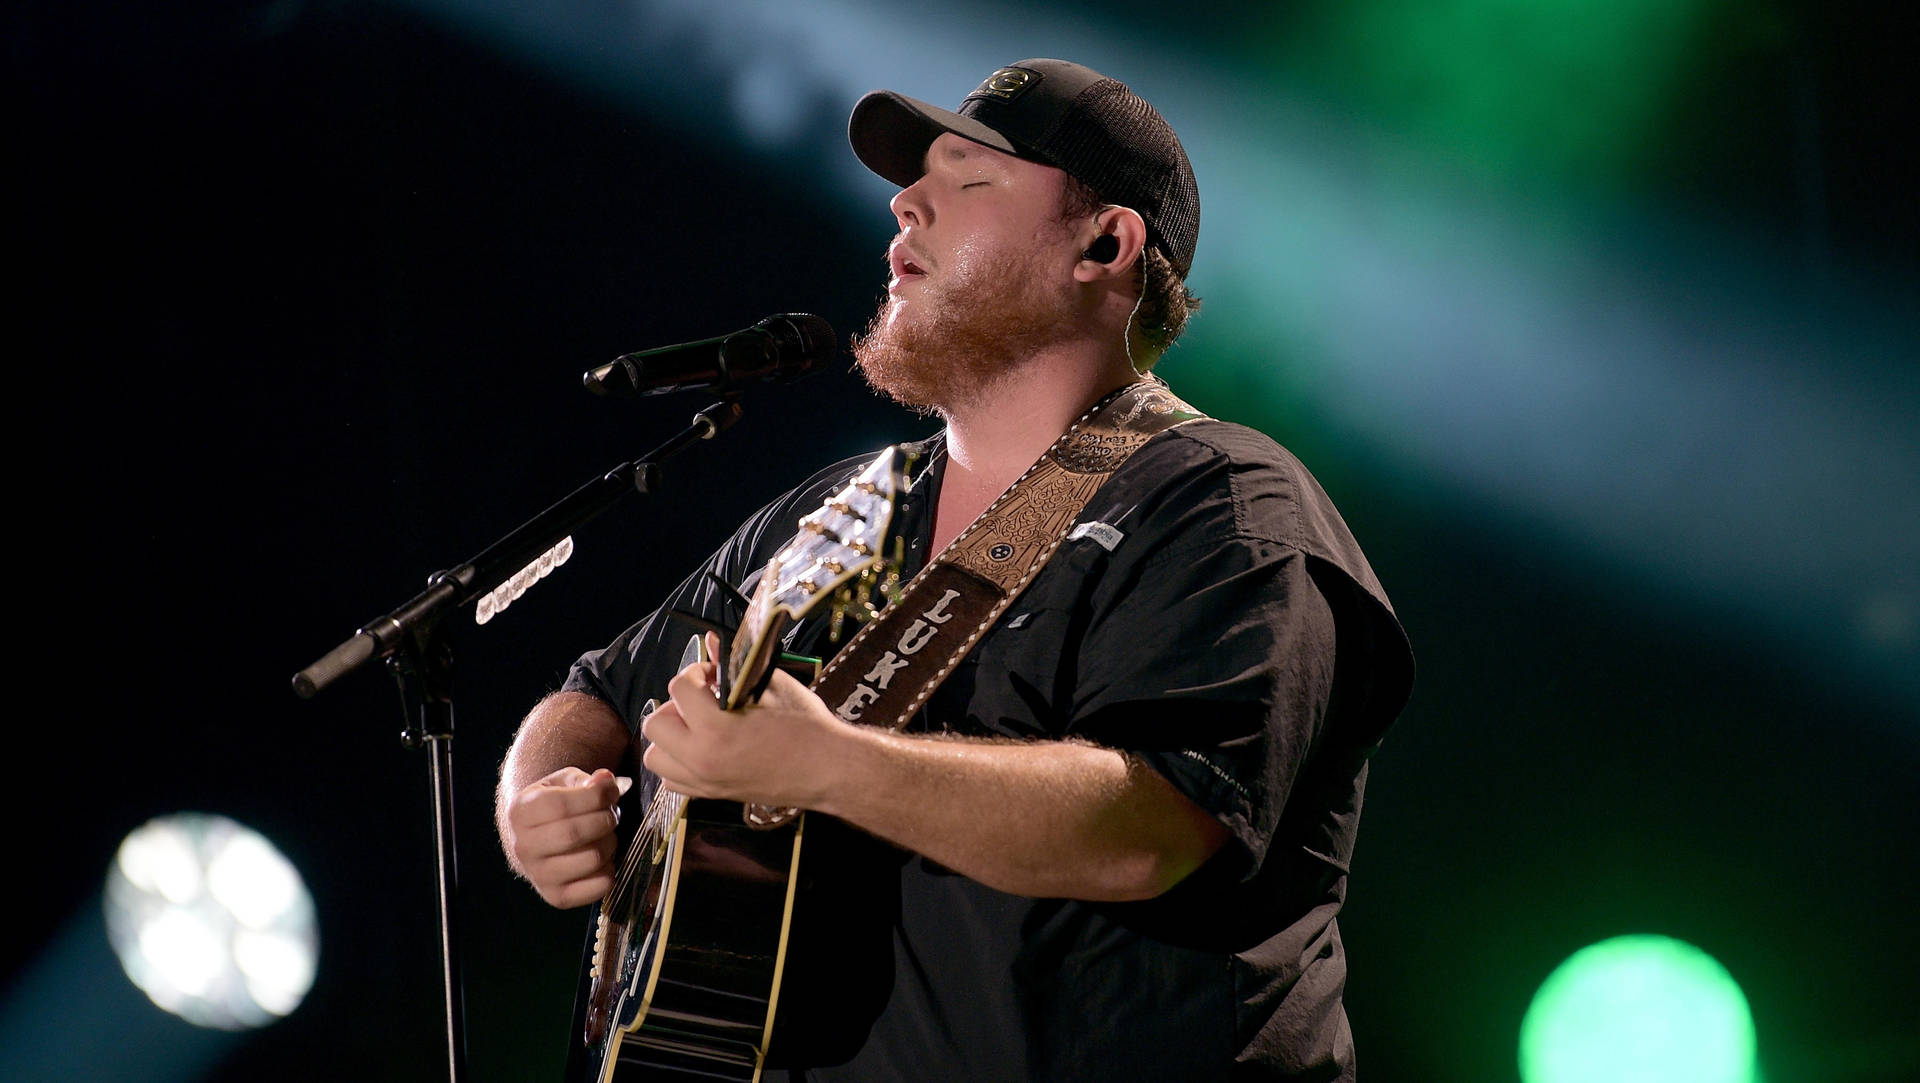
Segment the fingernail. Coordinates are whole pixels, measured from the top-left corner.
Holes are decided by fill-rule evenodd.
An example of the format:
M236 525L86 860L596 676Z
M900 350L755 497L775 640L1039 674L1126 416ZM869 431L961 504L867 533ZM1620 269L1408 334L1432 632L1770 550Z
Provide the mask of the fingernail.
M621 776L616 776L615 780L620 794L624 796L629 791L633 785L634 781L631 777Z

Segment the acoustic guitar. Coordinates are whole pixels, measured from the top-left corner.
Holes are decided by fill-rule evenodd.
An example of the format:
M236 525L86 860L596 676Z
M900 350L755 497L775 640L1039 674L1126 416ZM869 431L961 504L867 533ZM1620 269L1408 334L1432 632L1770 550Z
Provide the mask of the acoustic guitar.
M595 1083L631 1083L632 1080L758 1080L775 1046L790 1044L777 1023L802 1012L783 1012L802 886L817 879L802 871L808 831L851 833L848 828L824 816L810 829L806 813L782 808L688 798L659 786L642 807L627 809L623 800L622 823L638 825L622 840L614 885L598 912L580 1019L583 1045L571 1059L571 1078ZM716 692L724 707L743 708L761 695L777 657L782 631L834 601L864 605L886 564L885 553L897 494L905 488L906 452L890 447L818 510L804 517L797 535L770 561L718 668ZM842 1035L826 1040L844 1045L862 1037L878 1002L853 1008ZM838 914L846 908L818 904L812 911ZM641 787L626 795L638 806Z

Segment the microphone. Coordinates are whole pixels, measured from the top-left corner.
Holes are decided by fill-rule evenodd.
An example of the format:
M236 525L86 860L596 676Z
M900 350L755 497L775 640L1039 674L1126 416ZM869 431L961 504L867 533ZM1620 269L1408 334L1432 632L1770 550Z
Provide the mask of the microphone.
M831 358L837 347L836 334L825 319L808 313L788 313L772 315L741 331L703 340L626 354L583 374L583 386L597 395L612 397L650 396L682 390L710 389L730 394L751 383L768 380L791 381L809 373Z

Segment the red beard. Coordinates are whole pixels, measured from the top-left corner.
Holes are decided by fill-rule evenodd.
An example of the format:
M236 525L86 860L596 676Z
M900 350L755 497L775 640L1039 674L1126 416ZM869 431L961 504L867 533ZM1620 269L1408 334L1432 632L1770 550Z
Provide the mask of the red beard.
M852 338L854 356L867 381L876 391L920 413L948 413L981 401L995 385L1027 364L1041 350L1077 334L1072 294L1065 290L1049 293L1037 250L982 274L977 266L956 269L949 278L940 272L909 288L914 294L903 312L901 299L889 294L863 333Z

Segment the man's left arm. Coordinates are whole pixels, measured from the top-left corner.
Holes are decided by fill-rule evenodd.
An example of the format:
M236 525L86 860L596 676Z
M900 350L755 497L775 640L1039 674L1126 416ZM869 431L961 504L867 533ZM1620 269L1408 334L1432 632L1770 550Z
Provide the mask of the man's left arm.
M1110 901L1146 899L1164 892L1206 861L1227 839L1226 829L1154 771L1123 752L1075 741L998 742L903 734L845 723L798 681L778 672L758 705L733 714L721 710L713 695L711 666L696 664L669 685L673 700L645 722L646 766L674 789L691 795L808 808L832 815L998 890L1020 895Z

